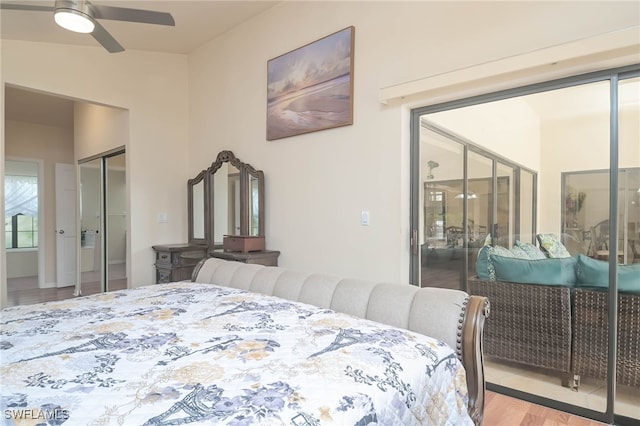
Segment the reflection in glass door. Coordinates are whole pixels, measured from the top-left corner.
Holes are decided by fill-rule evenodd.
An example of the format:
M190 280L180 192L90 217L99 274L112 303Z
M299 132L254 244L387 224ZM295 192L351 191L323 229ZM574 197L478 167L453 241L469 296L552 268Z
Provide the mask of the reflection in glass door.
M80 162L80 203L81 231L80 248L81 279L76 290L76 295L86 295L127 288L126 262L127 256L127 225L126 178L125 155L124 151L117 152Z
M416 227L420 244L419 257L416 261L420 266L420 285L467 290L467 277L475 275L477 254L485 243L510 247L515 241L515 229L522 221L529 232L533 232L533 215L534 173L475 147L467 140L429 120L438 114L430 114L420 118L420 165L417 178L421 208L414 214L420 218ZM516 172L527 177L517 185ZM526 209L516 209L516 205L524 206ZM491 240L487 239L488 234L493 236Z
M535 235L534 231L536 227L535 219L536 215L535 208L537 204L537 195L533 190L536 186L536 175L529 171L520 169L520 174L519 195L517 199L519 209L517 215L519 220L516 225L515 233L520 237L520 241L527 243L535 243Z
M107 178L105 183L106 193L106 236L107 242L106 247L108 271L105 291L110 291L127 288L126 274L127 244L127 216L125 152L117 155L106 157L105 164Z
M464 146L441 135L427 127L421 127L421 157L421 184L420 195L421 199L419 239L420 286L435 286L443 288L462 289L465 252L463 221L464 217L463 156Z
M79 293L86 295L102 292L103 285L102 281L104 268L102 256L102 207L102 183L101 158L79 164L80 176L80 208L81 230L80 254L81 276Z
M496 190L497 202L497 220L496 235L494 240L494 244L510 248L515 242L513 226L514 226L514 214L515 196L514 191L515 175L514 168L498 161L497 166L497 186Z
M469 149L468 158L468 186L469 190L468 211L468 221L470 229L470 239L469 243L470 257L470 261L468 267L468 276L474 276L476 267L475 261L479 250L485 243L486 238L491 232L491 225L494 221L493 200L494 200L493 181L493 160L482 154Z

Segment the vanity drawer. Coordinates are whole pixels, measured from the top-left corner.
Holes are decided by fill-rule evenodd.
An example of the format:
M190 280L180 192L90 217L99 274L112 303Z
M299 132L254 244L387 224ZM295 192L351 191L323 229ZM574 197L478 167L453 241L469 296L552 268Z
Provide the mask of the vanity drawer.
M156 258L156 262L162 265L173 266L177 266L177 267L195 264L201 259L205 256L205 250L200 251L182 252L165 252L161 251L157 252Z
M159 251L157 252L156 253L156 262L161 263L172 264L172 253L163 251Z
M156 283L160 284L161 283L168 283L172 281L171 278L171 269L157 268L156 269Z
M191 278L191 274L195 266L200 260L206 256L206 246L202 246L189 244L172 244L168 245L157 245L153 246L155 253L156 283L164 283L185 280Z

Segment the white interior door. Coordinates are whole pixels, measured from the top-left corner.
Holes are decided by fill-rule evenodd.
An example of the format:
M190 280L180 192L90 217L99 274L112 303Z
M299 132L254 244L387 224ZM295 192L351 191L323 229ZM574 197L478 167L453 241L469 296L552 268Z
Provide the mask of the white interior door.
M75 165L56 163L55 168L56 203L56 254L57 276L57 287L63 287L76 285L77 277L77 247L76 229L77 213L76 202L77 186Z

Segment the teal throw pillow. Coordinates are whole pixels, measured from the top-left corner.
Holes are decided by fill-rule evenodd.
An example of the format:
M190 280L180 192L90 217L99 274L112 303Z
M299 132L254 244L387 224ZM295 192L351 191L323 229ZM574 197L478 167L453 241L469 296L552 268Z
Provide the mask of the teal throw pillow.
M508 257L514 257L514 254L507 248L500 246L491 246L492 240L490 233L485 239L484 246L479 250L476 261L476 274L481 280L488 281L495 281L495 271L490 261L490 255L498 255Z
M476 273L479 279L485 281L489 280L488 263L488 254L491 246L484 245L478 252L476 263Z
M514 254L508 249L504 247L500 246L492 246L489 254L494 255L506 257L514 257Z
M539 249L533 244L519 241L516 241L514 245L520 248L528 254L529 259L535 260L538 259L544 259L548 257Z
M491 249L491 244L492 240L490 234L488 234L485 239L484 244L478 252L476 260L476 273L479 279L486 281L490 279L489 275L488 266L488 256Z
M510 250L513 256L513 257L523 259L529 259L529 254L520 247L516 245L514 245Z
M502 281L527 284L554 285L568 286L573 287L576 282L576 266L578 261L577 257L540 259L536 260L513 258L491 255L490 261L495 271L495 277L497 281Z
M562 243L555 234L538 234L537 238L541 248L549 258L562 258L571 257L571 255L564 245Z
M512 252L508 249L504 247L500 246L494 246L488 248L487 270L488 274L488 279L491 281L496 281L496 277L495 268L493 264L492 260L494 256L498 256L508 258L515 258Z
M577 276L577 287L595 288L606 290L609 286L609 265L608 261L599 260L593 259L582 254L578 255ZM618 292L640 294L640 263L624 265L617 265L618 279Z

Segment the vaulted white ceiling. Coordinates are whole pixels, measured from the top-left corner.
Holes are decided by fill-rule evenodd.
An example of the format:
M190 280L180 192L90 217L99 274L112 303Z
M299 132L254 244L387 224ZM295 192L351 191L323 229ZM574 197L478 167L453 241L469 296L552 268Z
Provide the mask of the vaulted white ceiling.
M171 1L156 0L128 1L94 0L95 4L160 11L171 13L176 23L175 27L168 27L146 24L103 20L99 21L126 50L139 50L183 54L187 54L229 30L276 5L277 1L256 1L234 0L230 1L204 0L193 1L189 0ZM103 49L91 35L75 33L62 29L54 21L52 12L4 10L0 11L0 38L5 39L61 44L93 46ZM30 122L59 127L73 127L73 100L7 86L5 92L5 117L10 120ZM0 3L16 3L30 5L53 6L56 0L0 0ZM110 55L105 49L104 54Z
M176 23L175 27L106 20L99 21L125 49L131 49L172 53L186 54L238 25L276 5L278 1L251 1L237 0L227 1L207 0L193 1L189 0L171 1L154 0L144 1L131 0L127 1L96 0L91 3L131 8L153 10L171 13ZM54 23L53 12L32 11L0 10L0 38L6 39L100 47L91 35L75 33L63 29ZM0 3L14 3L45 6L53 6L56 0L0 0Z

